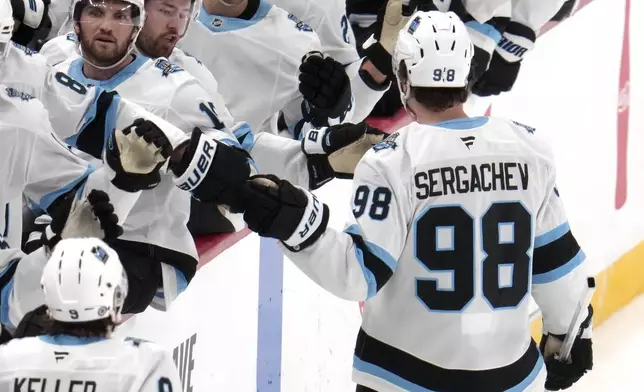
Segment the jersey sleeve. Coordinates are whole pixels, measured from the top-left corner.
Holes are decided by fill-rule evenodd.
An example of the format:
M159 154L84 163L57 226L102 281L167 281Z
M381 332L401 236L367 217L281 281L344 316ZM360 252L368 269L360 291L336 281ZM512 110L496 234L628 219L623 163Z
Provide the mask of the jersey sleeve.
M565 334L572 319L573 314L587 284L588 270L585 255L573 234L566 216L563 204L554 181L554 173L547 187L545 200L537 215L536 224L536 235L534 241L532 287L532 294L542 313L545 331L555 334Z
M17 129L13 132L2 132L3 138L2 145L21 153L19 154L6 153L1 155L0 159L3 163L2 167L10 169L4 173L8 176L2 191L2 200L9 200L23 193L30 199L36 202L44 209L48 208L58 197L67 192L85 180L92 170L87 162L76 156L54 135L52 130L46 122L42 121L38 125L40 129ZM56 168L54 173L51 168ZM32 114L37 115L38 111Z
M262 132L255 134L251 131L250 127L240 127L233 132L241 147L250 154L255 163L258 172L262 174L272 174L304 188L309 188L309 175L306 155L302 152L301 143L298 141L279 136L266 132Z
M79 55L77 51L77 37L72 31L66 34L58 36L46 42L38 52L43 56L44 56L48 65L53 66L68 59Z
M405 192L390 181L382 165L364 159L356 169L353 188L353 214L356 222L351 222L342 233L328 227L325 232L314 244L299 252L290 252L284 247L288 257L308 276L319 285L336 296L349 300L366 300L376 295L381 288L385 285L396 270L408 231L409 210L406 206L408 198Z
M512 13L511 20L528 27L537 32L561 9L566 0L544 0L537 2L530 0L512 0Z
M179 376L178 371L169 353L164 351L158 351L161 356L145 379L138 392L154 392L177 391L182 391L182 386Z

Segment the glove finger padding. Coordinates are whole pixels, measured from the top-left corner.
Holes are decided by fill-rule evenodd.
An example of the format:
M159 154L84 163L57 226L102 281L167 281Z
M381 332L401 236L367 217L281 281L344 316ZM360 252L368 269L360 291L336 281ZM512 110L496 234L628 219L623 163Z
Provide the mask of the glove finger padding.
M168 138L151 120L137 119L129 126L122 130L115 129L109 137L105 154L106 163L117 173L111 183L120 189L131 192L155 188L160 182L160 170L166 160L172 152L172 147Z
M244 198L247 202L247 207L244 218L250 229L262 236L274 238L284 241L290 237L300 221L308 200L302 191L286 181L280 179L273 175L252 176L244 185L243 190Z
M323 205L310 193L272 175L261 175L251 177L245 184L243 188L244 197L247 207L244 218L250 229L265 237L275 238L281 240L287 248L293 251L299 251L314 243L325 230L328 219L328 207Z
M337 149L328 156L329 162L335 173L337 178L352 178L358 164L364 155L374 146L382 141L386 135L385 133L364 123L359 123L343 132L335 132L330 136L342 139L342 143L338 143L334 144L344 146Z
M545 361L547 372L547 379L545 385L546 389L553 391L568 389L590 370L592 370L593 364L592 347L592 343L591 339L577 338L574 343L571 352L571 362L567 363L551 358Z
M106 240L110 240L118 238L123 232L122 228L118 224L118 218L114 213L114 207L110 202L109 196L105 192L97 190L92 190L89 194L86 199L72 204L69 216L63 229L60 233L61 239L69 238L88 237L94 237Z
M299 78L299 90L306 101L318 111L317 115L322 115L329 118L339 118L347 113L350 107L352 99L350 80L343 65L330 57L324 57L318 52L311 52L305 56L302 63L299 68L300 73Z

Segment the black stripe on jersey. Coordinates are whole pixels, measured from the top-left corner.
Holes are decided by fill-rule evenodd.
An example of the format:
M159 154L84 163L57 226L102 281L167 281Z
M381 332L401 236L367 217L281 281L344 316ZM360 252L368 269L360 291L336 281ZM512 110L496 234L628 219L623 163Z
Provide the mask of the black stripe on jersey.
M554 270L566 264L574 258L580 252L580 247L570 230L568 232L556 240L545 245L534 249L533 262L533 275L543 274Z
M365 331L361 329L358 335L355 352L355 356L362 361L394 374L409 382L432 391L453 392L473 391L482 392L495 392L508 390L519 385L530 376L539 362L540 356L536 343L532 341L523 356L513 363L503 367L478 371L466 370L445 369L424 361L414 356L367 335Z
M376 293L386 284L393 274L392 269L380 258L372 253L366 245L363 238L359 234L348 233L351 237L356 247L362 251L364 264L367 269L372 272L376 280Z
M107 113L117 92L102 92L96 102L96 114L93 120L87 124L78 136L76 144L74 147L98 159L101 159L107 132L113 131L106 129L106 123Z

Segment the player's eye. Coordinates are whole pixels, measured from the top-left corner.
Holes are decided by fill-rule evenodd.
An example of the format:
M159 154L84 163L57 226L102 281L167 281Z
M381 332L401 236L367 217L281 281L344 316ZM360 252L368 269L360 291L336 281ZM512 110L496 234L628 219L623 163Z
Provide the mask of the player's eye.
M161 8L160 11L163 15L169 17L173 16L174 12L172 10L165 8Z
M103 14L103 12L98 8L90 8L87 12L88 16L92 17L97 18L101 17Z
M123 13L118 13L115 15L115 19L123 21L124 20L128 20L129 18L129 16L127 14Z

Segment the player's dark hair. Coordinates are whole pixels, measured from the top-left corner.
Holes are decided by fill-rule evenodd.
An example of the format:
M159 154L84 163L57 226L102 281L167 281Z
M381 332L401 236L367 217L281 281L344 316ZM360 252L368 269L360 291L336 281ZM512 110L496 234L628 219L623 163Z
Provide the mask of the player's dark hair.
M468 87L459 88L433 87L411 87L410 96L420 103L425 108L434 112L441 112L460 104L464 104L467 100L470 92ZM398 71L398 77L401 81L401 85L405 85L408 72L405 63L401 62Z
M109 317L102 319L87 322L77 323L60 322L49 317L47 317L44 323L44 334L51 335L68 335L78 337L85 337L89 338L100 337L107 337L114 329L115 325Z

